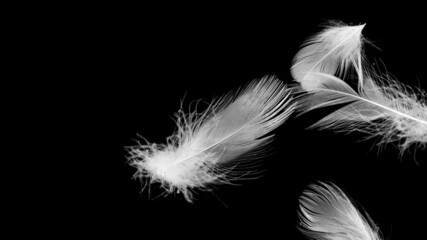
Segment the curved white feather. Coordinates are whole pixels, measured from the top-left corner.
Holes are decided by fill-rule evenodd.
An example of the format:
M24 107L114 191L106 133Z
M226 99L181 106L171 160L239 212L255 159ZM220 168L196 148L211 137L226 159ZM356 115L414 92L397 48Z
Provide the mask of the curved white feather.
M287 89L282 82L274 78L264 78L259 81L254 81L239 93L229 94L214 102L202 113L193 112L187 115L181 112L177 115L177 123L178 131L172 136L168 138L168 144L149 144L132 147L130 151L131 164L138 168L137 177L148 178L153 182L160 182L169 193L175 190L182 192L188 201L192 200L191 188L205 188L207 184L228 182L229 178L235 178L251 172L245 171L239 175L233 168L239 169L250 165L250 160L262 156L262 147L271 140L272 135L265 136L283 123L293 111L295 106L290 97L291 89ZM237 163L233 160L242 160ZM240 159L244 155L246 159Z
M401 141L401 151L413 143L427 144L427 106L425 102L426 93L421 91L417 93L388 77L383 79L363 63L363 53L362 49L364 40L361 31L365 25L355 26L336 25L328 28L308 41L305 46L296 54L291 72L296 81L300 83L302 88L310 93L301 101L300 110L304 113L318 108L340 104L348 104L314 124L313 127L330 128L347 131L360 131L367 132L374 136L383 136L383 144L395 140ZM347 82L357 80L357 92Z
M343 191L333 184L320 183L319 185L310 185L308 190L304 191L300 199L300 210L299 217L301 221L301 225L300 230L307 236L313 239L326 240L380 240L378 229L368 216L364 217L355 207Z
M310 38L303 44L303 48L298 52L294 58L291 72L296 81L298 81L304 89L311 89L320 87L322 84L313 73L323 73L331 75L344 75L348 69L350 65L359 67L359 63L362 57L361 54L362 43L361 32L365 25L355 26L347 26L340 24L333 24L318 34Z

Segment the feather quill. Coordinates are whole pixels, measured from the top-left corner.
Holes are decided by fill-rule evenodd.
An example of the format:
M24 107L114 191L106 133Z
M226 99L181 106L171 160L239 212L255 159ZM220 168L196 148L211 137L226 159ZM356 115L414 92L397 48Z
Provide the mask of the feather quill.
M405 86L388 76L381 76L368 67L364 58L363 43L366 42L361 33L365 25L351 26L336 24L327 28L307 41L294 58L291 72L295 80L300 83L302 89L310 93L301 99L299 110L301 114L319 108L341 104L347 104L315 123L312 127L318 127L322 129L329 128L344 131L360 131L369 133L369 136L382 136L380 143L388 143L396 140L400 141L401 153L413 143L423 145L427 142L427 106L425 101L427 94L420 90L417 94L410 87ZM357 81L357 90L353 89L348 82Z
M299 216L301 223L300 229L308 238L323 240L380 240L378 229L368 215L365 217L358 211L343 191L333 184L320 183L318 186L314 184L309 186L309 190L304 191L300 199L300 209Z
M177 132L168 138L167 144L148 144L130 147L130 164L138 169L136 175L142 179L149 179L144 183L160 182L166 193L176 192L182 192L188 202L192 201L192 189L207 189L207 185L211 183L227 183L231 180L243 177L251 171L242 171L242 167L250 167L252 159L261 157L263 153L263 147L272 139L272 135L266 135L285 121L294 110L295 104L290 97L292 89L288 89L282 82L274 78L265 78L258 81L253 81L242 91L225 95L217 101L213 101L203 113L193 112L185 115L181 110L176 116Z

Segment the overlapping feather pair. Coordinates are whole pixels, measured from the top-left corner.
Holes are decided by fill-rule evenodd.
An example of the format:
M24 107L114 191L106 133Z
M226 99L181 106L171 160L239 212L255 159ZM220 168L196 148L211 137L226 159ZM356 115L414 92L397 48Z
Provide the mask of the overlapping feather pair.
M249 165L251 160L262 157L263 148L272 139L270 133L279 126L297 109L301 113L328 106L346 104L314 124L314 127L337 129L344 131L365 131L371 136L382 136L385 143L399 139L403 150L412 144L425 144L427 140L427 108L424 98L426 94L422 92L416 93L389 77L380 75L368 67L364 59L363 47L364 39L361 33L365 25L353 26L334 24L308 40L295 57L291 72L295 80L299 83L304 94L294 101L292 97L293 88L287 88L279 79L267 78L250 83L243 91L228 94L213 103L202 113L196 112L185 114L181 111L177 114L177 132L168 138L167 144L152 144L138 145L130 148L130 163L137 168L136 176L145 179L147 185L158 181L169 192L177 191L182 192L188 201L192 201L192 189L203 189L212 183L223 183L249 173L236 164ZM326 187L329 192L344 198L336 188ZM352 87L350 82L355 82L356 86Z
M412 144L423 145L427 143L427 108L425 100L426 93L422 91L416 92L393 79L389 76L381 76L370 68L364 57L363 46L365 39L360 35L365 25L353 26L348 26L340 24L333 24L307 41L304 46L296 55L291 71L294 78L308 94L301 98L299 108L301 113L324 107L342 104L346 104L317 122L312 127L335 129L346 132L355 131L361 131L367 133L369 137L378 136L382 138L381 143L388 143L396 140L400 143L401 153ZM300 213L301 225L300 230L308 237L312 239L333 240L381 240L379 230L366 213L365 217L356 208L343 191L334 184L321 183L310 185L309 189L305 191L300 199ZM356 82L356 88L351 87L351 82Z
M378 136L382 138L381 143L388 143L397 141L403 151L412 144L425 145L427 141L427 116L426 93L421 90L417 92L386 75L381 75L373 70L366 61L363 50L364 39L361 33L365 25L349 26L338 24L333 24L307 41L301 50L296 54L291 72L295 80L300 83L303 90L310 93L301 99L299 110L304 113L315 109L342 104L346 104L311 126L323 129L328 128L346 132L359 131L367 133L368 137ZM351 82L356 82L356 86L352 87Z

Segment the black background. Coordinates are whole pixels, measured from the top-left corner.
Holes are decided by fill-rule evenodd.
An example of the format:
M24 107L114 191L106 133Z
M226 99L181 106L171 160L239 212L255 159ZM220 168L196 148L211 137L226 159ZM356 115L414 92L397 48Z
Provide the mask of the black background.
M55 117L43 123L54 128L55 135L50 140L51 144L68 143L59 151L67 160L63 171L59 170L55 183L64 193L49 200L60 215L72 213L69 218L79 222L88 222L102 229L104 221L141 226L127 230L141 236L151 234L155 225L178 236L195 234L198 230L208 233L245 237L257 233L263 234L266 240L278 236L290 239L305 239L297 230L298 198L307 185L319 181L330 181L339 186L367 212L382 231L386 239L408 239L422 236L425 220L421 217L426 210L426 149L411 147L401 158L396 146L392 143L381 148L375 147L376 139L361 141L365 136L360 133L347 134L304 129L330 111L323 110L296 118L292 117L275 131L276 139L271 145L270 155L263 159L260 168L263 172L258 179L236 182L237 186L213 185L213 192L196 191L194 203L187 203L180 194L156 197L163 192L158 185L152 185L151 200L146 191L141 192L141 182L132 178L136 170L127 165L125 146L134 145L139 134L151 142L164 143L175 129L173 114L179 109L182 98L186 107L193 100L202 99L208 101L266 75L274 75L286 83L293 83L289 71L293 57L305 39L320 30L320 25L330 20L340 20L349 24L367 24L362 33L381 50L367 46L368 58L407 85L427 89L425 66L425 18L416 14L398 15L385 11L370 13L363 11L351 14L347 11L336 11L331 14L320 11L303 11L291 6L250 7L212 6L130 6L100 5L74 8L64 7L50 15L39 15L44 23L31 25L36 29L33 36L43 43L32 48L47 58L43 68L37 70L44 78L36 84L50 94L41 95L42 103L55 113Z

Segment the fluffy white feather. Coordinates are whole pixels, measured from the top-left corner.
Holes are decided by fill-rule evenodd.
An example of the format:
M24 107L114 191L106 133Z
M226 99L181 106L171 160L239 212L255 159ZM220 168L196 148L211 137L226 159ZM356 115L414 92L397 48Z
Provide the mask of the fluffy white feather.
M355 207L343 191L333 184L320 183L319 185L310 185L308 190L304 191L300 199L300 208L299 217L301 221L301 225L300 230L307 236L313 239L328 240L380 240L378 229L368 216L364 217Z
M308 40L301 50L296 54L291 71L294 79L301 84L302 89L310 93L301 102L300 111L304 113L318 108L341 104L346 105L317 122L313 127L330 128L345 131L360 131L367 132L372 136L382 136L382 143L398 140L402 151L412 143L423 144L427 143L427 116L426 93L422 91L418 93L387 76L381 77L364 63L363 48L364 39L361 33L365 25L351 26L337 24L327 28L317 35ZM357 82L357 90L353 89L348 83Z
M182 192L188 201L192 201L192 189L205 189L209 183L225 183L250 173L251 160L261 157L263 153L263 148L271 139L273 135L265 136L283 123L294 110L295 104L289 96L292 90L287 88L282 82L274 78L264 78L259 81L253 81L243 90L237 93L227 95L211 103L207 110L202 113L193 112L185 115L181 110L177 115L177 132L168 138L167 144L149 144L130 147L130 163L138 169L136 176L146 180L150 183L159 181L168 193L175 191Z

